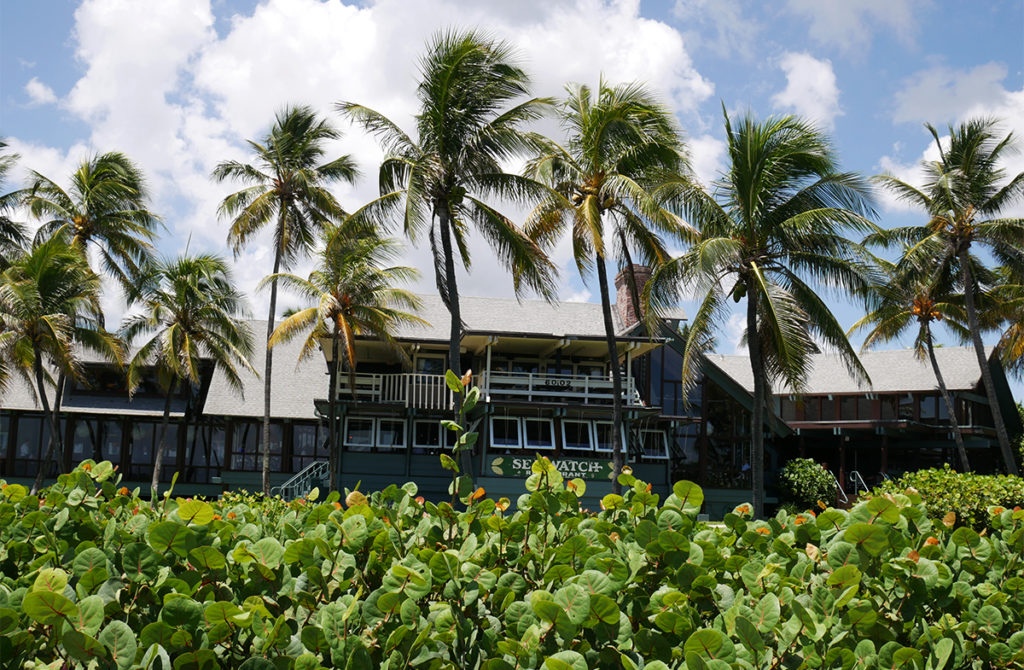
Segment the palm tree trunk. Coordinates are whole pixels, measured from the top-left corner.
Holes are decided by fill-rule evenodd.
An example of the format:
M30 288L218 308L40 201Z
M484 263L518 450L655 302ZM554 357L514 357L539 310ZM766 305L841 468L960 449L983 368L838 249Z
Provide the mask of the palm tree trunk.
M154 458L153 470L151 482L151 505L155 508L158 498L158 490L159 480L166 444L166 436L169 424L169 418L173 393L173 381L166 392L163 416L157 448Z
M439 229L444 257L448 304L451 320L450 324L449 367L456 376L461 378L462 374L461 363L461 353L462 325L453 251L450 236L450 222L447 207L441 207L438 212L439 220ZM472 467L472 460L468 449L461 451L461 470L475 480L475 474ZM462 399L461 394L455 394L454 403L454 420L459 421Z
M53 410L54 415L59 418L66 384L66 373L60 370L55 389L55 394ZM58 469L61 473L64 471L65 456L66 452L63 434L58 434L56 444L57 453L59 454Z
M265 496L270 496L270 424L272 381L272 348L268 345L275 328L275 320L278 284L276 277L271 283L271 290L267 329L264 377L264 409L262 433L262 489ZM280 268L282 251L279 245L275 255L273 274L278 275Z
M935 355L931 331L928 323L924 323L923 328L928 355L941 393L947 408L962 471L967 473L971 470L958 419L956 415L955 407L946 385Z
M336 323L335 325L332 341L332 360L329 372L329 485L330 491L338 490L338 453L339 447L337 437L338 433L337 426L337 383L339 360L339 335Z
M616 342L611 310L611 305L607 280L606 266L604 258L599 252L596 256L596 266L601 297L605 336L612 375L613 437L613 472L612 485L614 493L621 494L621 483L617 480L624 464L624 457L622 439L622 375L618 360Z
M1011 447L1006 427L995 390L992 375L984 349L975 301L977 288L970 270L968 249L963 248L958 255L960 261L962 281L964 286L965 303L969 327L997 435L1000 451L1008 474L1018 475L1019 471L1014 453Z
M54 458L54 454L57 436L59 432L59 426L55 415L51 410L46 393L42 367L42 354L37 347L34 351L34 358L33 367L39 396L44 412L44 419L50 426L50 434L45 457L40 463L32 489L30 494L35 495L42 487L50 461Z
M754 519L762 517L764 512L764 413L768 392L762 354L757 326L757 305L755 289L751 281L747 284L747 341L754 384L754 392L751 413L751 442L750 469L752 482L753 510Z

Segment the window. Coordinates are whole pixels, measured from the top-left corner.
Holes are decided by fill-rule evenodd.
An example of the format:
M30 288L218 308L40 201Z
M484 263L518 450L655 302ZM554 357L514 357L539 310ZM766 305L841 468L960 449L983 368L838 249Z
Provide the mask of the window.
M885 396L881 398L881 418L884 420L892 420L897 419L899 407L899 399L894 396Z
M873 404L871 399L866 396L857 398L857 418L863 420L869 420L874 418L873 413Z
M9 451L9 447L11 432L10 427L12 422L9 416L5 415L0 415L0 474L6 474L6 462Z
M933 395L919 397L920 407L920 421L937 419L937 398Z
M406 425L404 421L400 419L393 419L381 418L378 423L378 435L377 444L382 448L400 449L405 447L405 431Z
M491 447L505 449L515 448L516 449L521 447L520 433L519 428L520 426L517 418L491 417Z
M840 421L848 421L856 419L857 415L857 398L850 396L845 396L840 398Z
M312 463L318 461L328 460L330 447L327 443L329 431L328 427L316 424L303 424L295 423L293 427L292 462L292 471L297 473Z
M559 375L570 376L574 374L572 364L568 362L564 362L560 363L548 363L545 368L545 373L549 375Z
M605 377L605 370L604 365L591 363L581 363L576 366L576 374L589 377Z
M528 449L532 449L547 450L554 449L554 427L552 419L528 418L523 418L523 425L524 447Z
M439 421L433 420L415 420L413 427L413 444L414 448L423 449L438 449L441 443L440 440L441 427Z
M562 420L562 432L563 448L567 450L581 450L592 451L594 448L593 439L590 422L575 420Z
M511 371L515 373L527 374L528 373L539 373L539 363L537 360L523 359L514 359L511 364Z
M245 421L234 424L232 444L231 469L235 471L262 471L262 422ZM280 472L281 468L282 430L281 424L271 423L270 428L270 470Z
M369 451L372 447L374 443L375 431L375 423L373 418L348 417L345 421L345 429L343 439L344 446L349 447L353 451Z
M949 411L944 398L940 394L937 399L938 418L944 422L948 422L950 418Z
M808 397L803 399L804 419L806 421L819 421L821 418L821 398L817 397Z
M613 423L605 421L594 421L595 451L609 453L613 452L615 447L613 437ZM620 441L623 445L625 451L625 443L620 434Z
M144 481L152 477L152 467L154 455L155 424L151 422L143 422L137 421L132 423L130 435L130 459L128 477L130 479Z
M787 397L781 398L781 416L784 421L792 421L796 419L796 409L797 405L795 401Z
M225 442L226 433L224 427L208 424L189 425L186 437L186 447L183 480L187 482L206 483L210 481L211 477L220 477L224 466Z
M415 363L415 371L421 374L444 375L446 371L445 366L445 356L442 354L421 354L416 356Z
M900 395L898 403L898 415L900 420L914 420L914 400L912 395L908 393Z
M835 399L829 396L821 397L821 412L820 416L822 421L834 421L836 418L836 404Z
M642 446L644 457L651 459L668 460L668 445L666 433L662 430L645 429L641 431Z

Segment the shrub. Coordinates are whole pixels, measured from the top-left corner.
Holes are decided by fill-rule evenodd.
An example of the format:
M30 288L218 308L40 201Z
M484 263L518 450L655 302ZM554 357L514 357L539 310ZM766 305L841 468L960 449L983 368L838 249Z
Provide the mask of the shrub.
M368 494L349 492L288 502L232 495L213 502L166 497L154 508L118 484L110 463L86 463L36 498L19 485L3 486L0 501L0 653L5 667L290 670L401 668L509 670L788 668L901 668L1020 667L1024 662L1024 511L993 510L990 533L932 523L917 493L879 496L851 508L752 520L749 505L740 505L719 527L696 521L704 496L697 485L679 481L664 500L624 469L622 495L606 495L597 514L579 509L587 485L579 479L566 482L547 459L539 459L516 505L490 499L479 489L458 496L458 503L423 501L413 483Z
M908 473L895 480L885 482L874 490L875 494L893 493L910 488L916 489L920 494L931 518L940 519L950 512L954 512L957 525L969 526L978 529L985 527L991 517L989 510L996 506L1011 509L1018 506L1024 506L1024 478L1005 475L982 475L974 473L962 473L952 470L947 463L943 468L926 469Z
M779 473L780 499L787 510L797 509L799 510L818 509L819 502L829 505L836 503L837 485L833 475L813 459L798 458L788 461Z

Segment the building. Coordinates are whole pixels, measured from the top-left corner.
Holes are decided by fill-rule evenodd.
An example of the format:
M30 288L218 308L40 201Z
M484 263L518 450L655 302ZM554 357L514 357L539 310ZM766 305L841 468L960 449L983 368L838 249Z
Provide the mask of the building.
M813 458L833 470L846 493L852 494L909 470L958 463L948 408L939 392L931 364L909 349L889 351L868 351L859 356L871 382L869 386L859 384L836 355L815 354L811 372L799 395L782 388L774 388L774 410L793 432L774 443L774 450L783 458L798 456ZM954 404L956 416L973 470L996 471L1002 467L998 444L975 350L969 347L937 347L935 355ZM1002 364L990 348L987 359L1010 436L1024 432ZM748 357L712 355L710 361L749 392L753 391L753 380Z
M610 463L616 439L622 443L633 471L665 495L673 481L690 478L704 486L708 511L715 516L749 498L751 373L745 357L712 355L706 361L699 379L687 389L681 381L683 312L673 313L651 337L637 321L620 273L613 319L617 337L617 361L609 361L600 304L470 297L460 300L465 329L460 360L483 396L471 419L480 437L472 455L473 477L492 495L519 495L533 455L548 454L565 473L588 479L588 499L593 502L610 489ZM864 360L874 385L861 389L834 358L819 356L801 397L779 388L765 422L768 473L793 456L806 455L828 464L849 492L853 473L868 485L889 473L950 459L949 424L929 367L907 351L865 353ZM451 439L439 422L450 415L452 398L443 378L447 363L449 316L438 296L425 296L420 316L432 325L405 328L396 337L404 356L371 339L357 342L357 370L339 375L336 397L342 486L372 490L412 479L426 496L445 498L451 474L441 468L438 455ZM213 368L204 370L199 388L182 390L173 397L169 445L160 479L167 481L178 472L177 493L215 495L226 489L260 489L263 382L254 374L242 373L243 394L236 393ZM129 401L121 374L106 362L88 361L86 383L69 384L64 394L61 418L64 469L85 458L113 460L130 486L148 487L164 401L155 379L148 379ZM298 360L299 341L275 348L271 435L272 483L278 486L328 457L327 420L330 409L326 356ZM0 400L0 478L25 481L36 473L49 437L32 388L16 378ZM937 350L978 468L995 464L994 436L972 351L944 348ZM610 366L615 363L624 369L624 430L612 436ZM1008 420L1018 420L1002 370L996 359L991 360ZM257 338L265 331L265 322L253 321ZM768 474L768 502L772 501L774 477Z

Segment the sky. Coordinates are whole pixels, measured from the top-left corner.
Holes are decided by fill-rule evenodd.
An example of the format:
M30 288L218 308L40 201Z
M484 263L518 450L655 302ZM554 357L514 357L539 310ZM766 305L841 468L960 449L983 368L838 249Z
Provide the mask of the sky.
M7 189L22 184L32 169L61 183L89 154L118 150L137 161L149 179L153 208L164 220L161 254L206 251L230 255L225 242L228 222L217 218L217 205L234 187L209 181L210 170L223 159L247 160L244 140L263 136L277 111L287 104L311 104L346 132L330 150L332 156L351 153L364 173L357 184L334 189L344 206L352 210L376 196L375 171L383 154L374 141L333 114L333 103L350 100L375 108L409 129L415 109L416 61L432 33L452 27L481 28L515 45L538 95L560 96L566 83L645 81L677 113L699 178L709 184L724 167L723 113L803 114L831 134L844 169L870 175L886 171L914 182L920 159L935 155L924 122L940 127L979 115L998 117L1024 141L1024 1L854 0L780 0L773 2L730 0L181 0L154 3L139 0L0 0L0 134L22 158ZM512 279L492 258L484 240L474 239L472 272L460 278L465 294L512 296ZM273 261L264 237L234 259L235 280L249 293L255 316L263 316L267 296L254 289ZM559 294L564 300L598 300L597 286L576 276L567 245L552 252L561 271ZM922 216L882 193L877 197L878 222L884 226L920 224ZM738 307L717 340L720 353L741 352L742 316ZM409 247L405 258L423 272L417 290L432 291L433 281L428 249ZM829 295L838 317L848 327L861 311L842 295ZM104 300L110 314L124 312L113 287ZM1013 174L1024 171L1023 152L1006 162ZM297 306L287 295L279 305Z

